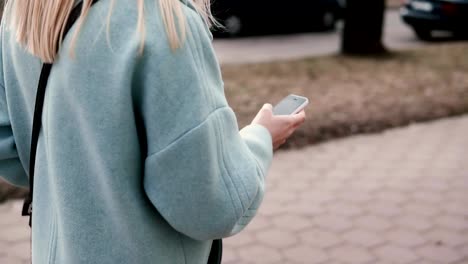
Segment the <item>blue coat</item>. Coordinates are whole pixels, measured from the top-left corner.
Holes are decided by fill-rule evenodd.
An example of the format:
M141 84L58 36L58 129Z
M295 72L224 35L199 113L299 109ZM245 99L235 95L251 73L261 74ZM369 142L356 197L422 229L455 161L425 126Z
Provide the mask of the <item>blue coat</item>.
M205 24L189 2L182 2L189 32L183 47L174 53L170 49L158 6L154 0L146 0L145 7L147 37L143 56L137 56L141 37L136 33L137 13L135 1L116 1L110 27L110 43L106 39L106 19L110 1L102 0L93 6L79 35L74 58L69 56L71 39L75 26L66 38L50 74L42 120L43 124L38 145L35 179L32 256L34 264L115 263L206 263L213 239L228 237L240 232L254 216L264 196L265 178L272 159L272 139L267 129L259 125L250 125L239 131L234 113L226 102L220 70L212 46L212 38ZM0 112L0 175L12 184L27 187L31 131L35 96L41 65L40 60L32 56L16 43L13 32L1 29Z

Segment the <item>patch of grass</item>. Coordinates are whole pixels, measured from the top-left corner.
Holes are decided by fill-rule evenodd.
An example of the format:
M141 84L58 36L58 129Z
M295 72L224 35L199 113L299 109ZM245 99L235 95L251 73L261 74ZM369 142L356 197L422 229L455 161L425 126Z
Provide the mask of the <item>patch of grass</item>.
M377 132L386 128L405 125L414 122L434 119L468 112L468 43L463 43L433 45L409 51L394 52L389 55L375 58L363 57L352 57L340 55L305 59L294 61L241 65L222 65L226 95L231 106L237 114L239 125L242 127L249 124L264 102L276 103L287 94L292 93L307 96L311 102L307 110L308 120L291 139L286 147L295 147L357 133Z

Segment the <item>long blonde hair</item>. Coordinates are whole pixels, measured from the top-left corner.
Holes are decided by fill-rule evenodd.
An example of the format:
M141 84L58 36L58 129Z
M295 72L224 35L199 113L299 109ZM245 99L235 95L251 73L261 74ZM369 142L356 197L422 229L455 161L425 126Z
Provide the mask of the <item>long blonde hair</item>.
M16 40L35 56L39 57L42 61L51 63L56 59L59 41L63 37L65 25L75 4L75 0L9 0L5 9L8 14L6 18L8 25L8 29L16 33ZM156 0L159 4L162 18L164 23L170 46L174 50L180 47L185 38L186 30L185 17L182 11L180 0ZM140 46L140 52L142 54L146 35L144 19L144 0L136 0L138 11L138 21L136 27L141 39ZM212 25L215 21L210 10L210 0L193 0L195 7L207 24ZM74 34L72 44L72 50L80 29L88 13L93 0L83 0L81 14L77 22L77 29ZM107 24L107 32L109 32L110 19L115 0L111 0Z

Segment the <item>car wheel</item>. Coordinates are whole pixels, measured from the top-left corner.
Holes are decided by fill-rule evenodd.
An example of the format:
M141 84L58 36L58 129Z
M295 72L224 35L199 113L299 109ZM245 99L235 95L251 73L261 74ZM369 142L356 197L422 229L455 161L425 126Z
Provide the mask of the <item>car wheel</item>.
M230 36L236 36L240 35L243 30L243 23L240 17L236 15L230 15L229 17L224 20L224 25L226 33Z
M326 11L322 16L321 22L322 24L322 28L326 30L333 30L335 27L336 22L336 18L335 14L331 11Z
M428 29L414 28L414 31L417 37L421 40L426 40L424 41L431 40L432 40L432 37L431 30Z

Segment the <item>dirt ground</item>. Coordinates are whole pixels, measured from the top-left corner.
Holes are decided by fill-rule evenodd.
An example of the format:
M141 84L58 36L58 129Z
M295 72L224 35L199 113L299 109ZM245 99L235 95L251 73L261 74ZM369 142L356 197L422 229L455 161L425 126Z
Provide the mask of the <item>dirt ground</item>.
M268 102L274 104L291 92L308 97L311 103L307 110L308 120L291 139L286 147L298 147L317 142L358 133L378 132L386 128L406 125L415 122L434 119L468 112L468 44L461 42L449 44L436 44L416 50L400 52L394 52L389 55L376 58L345 57L340 55L281 62L235 66L222 66L226 95L231 106L236 113L240 127L248 125L263 103Z

